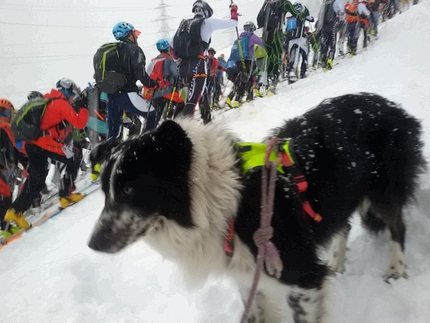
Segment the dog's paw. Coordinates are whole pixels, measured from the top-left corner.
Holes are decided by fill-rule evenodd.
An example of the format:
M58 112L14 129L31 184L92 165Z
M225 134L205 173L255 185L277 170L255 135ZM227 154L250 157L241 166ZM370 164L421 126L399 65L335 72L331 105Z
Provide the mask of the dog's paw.
M383 275L384 280L388 283L392 280L396 280L402 277L407 278L406 270L406 266L404 260L404 255L401 247L399 243L392 241L390 251L390 260L388 268L384 276Z
M392 280L396 280L400 278L408 278L408 276L406 272L406 266L402 263L404 262L400 262L396 265L392 264L386 272L383 277L384 281L390 284Z

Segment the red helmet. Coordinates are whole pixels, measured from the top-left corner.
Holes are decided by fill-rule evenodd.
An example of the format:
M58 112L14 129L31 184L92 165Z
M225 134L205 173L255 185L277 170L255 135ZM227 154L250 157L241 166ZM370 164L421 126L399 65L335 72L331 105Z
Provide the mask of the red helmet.
M9 122L11 118L14 107L12 103L9 100L2 98L0 100L0 120Z

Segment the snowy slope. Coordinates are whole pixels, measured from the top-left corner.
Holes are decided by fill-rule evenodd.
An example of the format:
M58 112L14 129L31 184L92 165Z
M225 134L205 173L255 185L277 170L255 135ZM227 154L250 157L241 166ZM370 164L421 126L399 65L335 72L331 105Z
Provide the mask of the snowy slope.
M214 279L200 290L187 291L183 285L176 266L162 259L141 241L116 255L97 254L86 246L92 227L102 209L104 198L102 192L96 192L80 203L42 226L32 230L0 252L0 322L86 322L190 322L201 323L238 322L243 309L238 294L230 280ZM351 59L345 59L331 71L317 73L291 86L282 84L278 95L257 100L236 110L217 116L216 122L225 122L245 140L260 140L270 128L279 125L283 119L299 115L327 97L358 91L369 91L378 93L403 104L404 108L422 120L425 131L425 157L430 160L430 76L430 65L427 57L430 50L430 3L426 1L381 26L380 39L366 51ZM331 309L334 313L333 323L376 323L424 323L430 320L430 262L429 253L430 219L428 212L430 202L430 177L426 174L419 194L419 204L408 209L406 218L407 226L406 256L409 278L386 284L381 278L388 260L388 233L373 238L360 228L359 222L355 221L348 245L349 249L345 274L332 278Z

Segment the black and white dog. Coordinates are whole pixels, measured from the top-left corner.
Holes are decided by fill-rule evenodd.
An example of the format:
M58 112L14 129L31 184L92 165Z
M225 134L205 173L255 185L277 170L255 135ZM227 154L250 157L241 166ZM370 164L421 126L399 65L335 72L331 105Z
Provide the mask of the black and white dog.
M324 302L326 279L332 270L343 271L350 216L356 211L360 212L365 227L374 232L386 228L391 232L391 253L385 279L406 276L404 258L405 226L403 220L403 209L414 195L419 175L426 165L422 156L421 124L396 104L376 94L360 93L325 100L315 108L273 130L271 135L292 140L292 148L301 173L306 177L309 186L306 192L306 197L312 208L321 215L322 221L318 223L304 215L303 207L289 175L277 180L272 225L274 229L272 241L279 251L284 266L279 279L270 276L266 271L260 279L257 299L252 310L250 322L281 322L280 310L290 304L295 322L312 323L329 321ZM210 273L229 274L236 280L245 301L248 295L256 265L257 248L252 239L260 224L261 168L256 168L245 176L237 138L219 124L204 125L192 120L165 121L157 130L127 140L110 150L114 145L108 141L93 152L93 160L107 157L101 177L106 203L89 243L90 248L99 251L114 253L141 238L166 258L178 263L190 282L203 282ZM336 256L327 264L320 260L320 248L336 238ZM232 256L224 253L223 242L234 220L234 248Z

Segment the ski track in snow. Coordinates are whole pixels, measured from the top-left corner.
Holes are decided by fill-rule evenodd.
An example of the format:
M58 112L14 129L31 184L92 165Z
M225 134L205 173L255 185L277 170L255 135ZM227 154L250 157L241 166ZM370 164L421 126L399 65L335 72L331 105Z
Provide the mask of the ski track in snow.
M104 203L104 195L100 190L40 227L36 227L0 252L0 322L68 322L182 322L208 323L239 322L243 306L233 283L225 279L212 279L200 290L186 291L175 265L163 259L141 241L116 255L98 254L89 249L86 244ZM281 121L301 114L326 98L358 91L375 92L402 104L405 109L422 120L424 130L425 156L430 161L430 102L430 65L427 60L430 49L430 3L425 1L382 25L379 40L366 51L351 59L343 59L331 72L310 73L308 78L291 85L281 82L277 94L270 98L258 99L237 109L218 115L214 122L225 122L246 141L260 141L269 129L279 125ZM430 315L430 261L429 256L430 216L428 212L430 204L430 178L427 173L423 178L417 204L408 209L405 216L407 225L406 256L409 278L387 284L381 279L388 261L389 236L387 232L375 237L368 234L361 229L358 218L354 218L348 245L346 272L331 279L330 309L333 316L333 322L348 323L376 322L381 323L428 322ZM92 66L86 66L87 73Z

